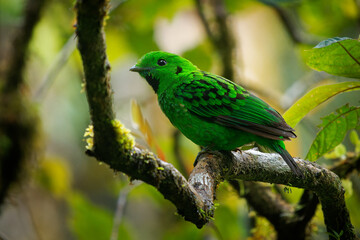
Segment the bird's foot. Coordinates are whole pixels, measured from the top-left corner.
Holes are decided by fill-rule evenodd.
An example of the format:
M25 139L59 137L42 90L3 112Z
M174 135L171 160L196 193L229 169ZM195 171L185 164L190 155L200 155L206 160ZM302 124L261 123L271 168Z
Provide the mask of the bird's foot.
M227 159L233 159L234 155L232 152L233 151L223 150L219 150L220 154L221 153L225 156L226 156ZM238 151L242 151L239 149L235 150Z
M201 147L201 150L197 155L194 162L193 166L195 167L199 161L202 154L206 153L210 153L211 152L215 154L217 153L215 152L219 152L222 153L226 151L217 150L213 150L211 146L206 146L208 147Z
M232 159L234 157L233 153L231 151L225 150L216 150L216 151L211 149L210 147L203 147L199 153L197 155L194 162L193 166L195 167L198 163L200 159L201 155L207 152L207 153L212 152L215 154L219 154L219 153L225 156L227 157L225 158Z
M201 150L197 155L193 164L194 167L197 165L199 160L200 160L200 156L205 152L209 152L210 150L210 148L206 147L201 147Z

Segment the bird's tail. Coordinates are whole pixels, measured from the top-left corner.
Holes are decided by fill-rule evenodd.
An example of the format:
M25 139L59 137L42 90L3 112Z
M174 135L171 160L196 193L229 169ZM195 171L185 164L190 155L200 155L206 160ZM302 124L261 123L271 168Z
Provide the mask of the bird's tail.
M297 164L292 157L285 148L285 147L278 143L274 143L273 146L274 150L281 155L284 160L286 163L295 174L300 177L304 177L304 175Z

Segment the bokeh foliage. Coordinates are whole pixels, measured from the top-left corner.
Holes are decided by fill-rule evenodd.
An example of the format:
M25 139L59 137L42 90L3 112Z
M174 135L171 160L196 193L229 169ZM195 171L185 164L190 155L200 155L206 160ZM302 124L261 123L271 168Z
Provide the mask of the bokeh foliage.
M43 131L38 140L43 147L38 152L39 160L29 165L30 172L23 184L28 198L27 210L33 212L33 217L23 223L13 220L5 213L0 220L0 231L11 237L22 223L31 229L36 225L38 230L30 230L25 234L41 234L44 240L51 235L56 239L109 239L113 231L114 218L119 194L129 186L129 179L120 173L116 173L85 155L84 129L89 125L89 116L85 96L82 92L82 66L74 45L65 45L69 41L75 41L73 1L50 1L36 29L31 43L25 75L29 96L37 102ZM296 128L299 137L298 141L288 147L294 156L305 157L312 142L316 139L317 125L321 123L320 117L329 116L338 109L344 110L346 102L358 109L360 97L358 92L337 94L360 84L357 80L326 75L319 78L313 75L309 79L304 77L314 73L305 65L315 60L326 66L326 60L318 60L317 52L340 46L328 45L318 48L313 48L320 41L338 36L352 38L351 43L358 46L357 31L360 20L359 8L356 1L319 0L287 1L225 1L236 41L234 65L238 75L236 81L250 87L254 92L278 107L282 112L281 106L290 106L303 95L303 108L296 109L296 102L291 109L292 115L284 115ZM187 174L191 171L193 161L199 148L182 136L175 140L173 128L158 108L155 96L143 80L127 71L139 57L149 51L158 49L176 52L191 60L202 69L220 73L221 61L198 19L194 1L169 1L129 0L111 2L112 9L106 24L107 51L112 68L112 80L117 117L128 127L132 129L139 143L155 152L163 152L167 160ZM122 219L117 231L118 239L245 239L252 235L252 239L272 239L274 232L267 220L256 215L226 182L221 185L217 193L219 205L215 211L215 221L201 230L174 214L175 208L151 187L144 184L133 187L127 196ZM320 154L335 150L318 161L330 165L349 152L359 155L358 122L357 127L346 128L336 143ZM21 24L23 1L0 1L1 33L11 33ZM360 177L352 175L346 184L348 205L353 223L358 234L360 230L360 213L359 209L360 189ZM133 126L130 103L132 98L136 99L143 111L142 116L151 128L154 145L146 142L146 131L142 131ZM287 22L279 17L276 7L290 14L291 28L299 32L300 42L294 42L285 26ZM62 50L72 53L68 61L55 66L60 72L43 83ZM317 214L311 224L317 239L325 239L326 235L321 214ZM46 222L39 206L34 201L51 205L57 214L51 215ZM270 38L277 44L265 46L270 52L259 52L259 46L250 43L257 38L263 39L263 44ZM5 62L11 34L1 35L2 48L1 61ZM289 202L297 202L302 190L293 189L282 194ZM265 26L272 31L280 29L282 36L261 34L267 18L274 19ZM331 79L332 86L316 88L323 79ZM43 195L51 197L40 199L30 197L40 188ZM194 21L193 28L188 28L182 21L191 16ZM170 43L184 36L189 43L186 48L182 47L183 42ZM326 128L326 122L321 130L336 136L335 128ZM328 70L332 74L348 77L358 77L358 73L350 75ZM48 225L55 225L59 234L45 230ZM176 140L180 149L181 159L173 151ZM264 72L268 79L258 79L256 72ZM291 58L283 53L284 46L294 54ZM294 98L284 98L297 86ZM256 66L249 66L248 62L255 57ZM343 63L342 54L334 62ZM245 55L245 49L251 49L252 55ZM282 86L283 94L273 86ZM318 153L320 149L311 147L312 152ZM272 61L270 69L263 66ZM271 52L277 56L275 62L271 56ZM299 69L295 74L287 69ZM23 211L19 215L23 217L28 213ZM345 135L354 128L350 137ZM327 68L315 68L327 72ZM36 94L46 85L42 93ZM12 224L13 228L7 228L8 224ZM329 135L321 138L327 140ZM350 119L344 116L343 121ZM59 221L66 224L55 224ZM331 97L331 101L324 101Z

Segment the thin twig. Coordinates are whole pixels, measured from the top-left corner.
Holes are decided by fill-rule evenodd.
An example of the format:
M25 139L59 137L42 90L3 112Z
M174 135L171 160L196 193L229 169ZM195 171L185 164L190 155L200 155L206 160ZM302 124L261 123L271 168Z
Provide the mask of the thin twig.
M279 3L268 1L267 0L265 4L273 8L274 10L278 15L280 19L283 24L285 29L288 33L291 39L294 43L306 44L311 45L317 44L320 40L321 39L304 31L304 27L299 22L295 6L287 7L287 8L282 6ZM293 3L296 4L298 3Z
M224 240L224 239L219 229L214 222L215 221L211 221L209 224L209 225L214 232L216 237L217 237L218 240Z
M0 232L0 240L7 240L11 239L9 238L4 234L6 233Z
M21 183L21 188L24 195L25 200L24 203L28 211L31 222L31 224L33 228L38 240L42 240L43 239L39 228L37 224L29 201L29 197L27 195L27 190L25 189L24 188L22 184Z
M46 74L45 75L40 86L36 91L34 95L34 100L37 101L41 101L45 96L49 89L52 85L56 78L59 73L65 65L73 52L75 50L76 46L75 34L72 34L72 35L65 44L61 50L58 54L55 61L52 64L50 68Z
M132 184L125 187L121 189L118 199L117 204L116 210L114 215L112 231L111 235L110 240L116 240L118 239L119 229L122 219L124 213L128 195L133 188L141 184L142 183L138 183L136 184Z
M38 89L36 91L35 89L34 97L33 97L35 101L40 102L41 102L46 95L46 94L49 90L56 79L56 78L62 69L66 64L69 58L72 54L76 48L76 37L75 33L70 36L65 44L57 55L49 70L47 72L42 80L40 85ZM109 10L109 14L120 6L128 0L121 0L119 1L111 2L111 5Z
M232 33L231 28L227 25L229 25L229 20L227 11L223 0L211 0L213 10L215 14L217 25L217 49L221 57L223 68L223 74L222 74L225 78L230 79L234 81L234 74L233 61L235 53L234 48L235 50L235 42Z
M202 3L202 0L195 0L196 8L198 12L200 19L204 26L206 32L209 38L212 42L215 47L217 45L217 41L215 37L210 28L209 22L207 20L205 16L204 9L204 7Z
M210 3L216 21L212 30L210 26L210 22L206 16L205 17L204 6L201 0L195 0L195 2L200 19L204 26L206 32L214 47L220 56L223 67L223 71L222 75L227 79L234 80L234 72L233 65L235 42L232 35L231 28L229 27L227 11L223 0L211 0Z

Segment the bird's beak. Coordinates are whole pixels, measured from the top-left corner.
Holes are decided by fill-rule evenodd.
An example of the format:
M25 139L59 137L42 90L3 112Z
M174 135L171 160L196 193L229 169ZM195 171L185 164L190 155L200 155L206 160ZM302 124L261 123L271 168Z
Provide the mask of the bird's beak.
M129 69L130 71L137 72L148 71L152 69L153 68L145 67L138 67L135 65Z

